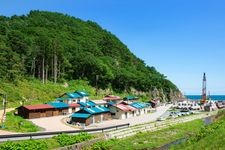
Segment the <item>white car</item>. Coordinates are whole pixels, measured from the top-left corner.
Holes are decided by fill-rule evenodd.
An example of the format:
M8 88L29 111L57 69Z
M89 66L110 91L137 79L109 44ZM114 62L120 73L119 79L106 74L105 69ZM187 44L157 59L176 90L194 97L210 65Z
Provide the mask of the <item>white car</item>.
M159 117L158 119L157 117L157 121L163 121L167 119L163 117Z

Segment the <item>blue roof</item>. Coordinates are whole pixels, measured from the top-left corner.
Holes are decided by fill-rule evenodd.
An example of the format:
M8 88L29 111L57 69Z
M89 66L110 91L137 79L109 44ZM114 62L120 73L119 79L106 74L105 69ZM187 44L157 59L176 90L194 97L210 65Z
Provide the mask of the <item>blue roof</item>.
M115 103L111 101L107 103L109 104L107 105L114 105Z
M95 106L97 107L85 108L83 110L91 114L96 114L100 113L109 112L109 109L105 107Z
M69 106L69 105L63 102L49 102L51 103L47 103L55 108L68 108Z
M96 105L93 101L89 101L85 103L83 102L79 102L80 106L82 107L86 107L86 106L90 107L94 107Z
M89 94L83 91L75 91L75 93L76 93L83 97L85 96L89 96Z
M145 103L138 102L134 102L130 104L132 106L138 109L140 109L148 107L148 106L150 106Z
M91 115L92 114L82 113L74 113L69 117L76 118L89 118Z
M81 94L75 93L65 93L71 98L82 98L84 96L79 95Z
M78 103L82 106L80 107L87 107L85 106L94 107L96 105L93 101L89 101L85 103L84 102L80 102Z

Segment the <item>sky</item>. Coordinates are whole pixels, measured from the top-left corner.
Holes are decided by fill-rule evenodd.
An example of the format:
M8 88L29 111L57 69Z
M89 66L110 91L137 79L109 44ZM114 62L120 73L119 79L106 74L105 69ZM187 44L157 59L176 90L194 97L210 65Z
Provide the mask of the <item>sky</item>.
M177 85L181 92L187 95L192 94L201 94L203 72L206 72L207 80L207 90L212 95L221 94L225 94L225 8L225 0L35 0L0 0L0 15L8 16L28 14L30 10L41 10L58 12L79 18L83 20L91 20L95 22L118 37L135 55L143 60L147 65L155 67L158 71L166 76L170 80Z

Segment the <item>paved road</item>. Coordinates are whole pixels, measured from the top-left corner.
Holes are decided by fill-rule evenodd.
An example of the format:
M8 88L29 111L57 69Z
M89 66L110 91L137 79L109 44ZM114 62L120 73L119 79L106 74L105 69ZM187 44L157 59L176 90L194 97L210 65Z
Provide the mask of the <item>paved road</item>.
M86 128L101 127L106 127L112 125L116 125L121 124L130 123L131 127L133 125L141 124L149 122L154 121L159 117L163 115L172 105L170 103L169 105L163 106L159 106L156 110L156 112L148 114L142 114L144 115L134 117L127 119L120 120L116 119L111 120L102 122L101 123L97 123L89 126Z
M94 124L87 127L85 128L87 129L94 128L98 128L116 125L130 123L130 125L134 125L143 123L148 122L154 121L168 110L171 106L172 105L165 105L167 106L162 106L158 107L156 112L135 117L127 119L121 120L115 119ZM31 121L38 126L44 129L48 132L51 131L62 131L75 130L75 129L79 130L79 128L68 125L64 122L66 122L65 119L64 118L68 118L69 116L69 115L67 116L59 116L42 118L30 119L30 121ZM65 120L63 121L62 121L63 119Z
M115 130L106 132L106 133L107 138L123 138L125 137L134 135L140 132L154 131L169 127L169 126L177 124L186 122L191 121L198 119L202 119L212 115L215 115L216 113L216 111L212 112L206 113L208 112L201 113L194 115L187 116L181 117L175 119L171 119L163 121L154 122L150 123L142 124L135 126L131 126L131 127L118 130Z

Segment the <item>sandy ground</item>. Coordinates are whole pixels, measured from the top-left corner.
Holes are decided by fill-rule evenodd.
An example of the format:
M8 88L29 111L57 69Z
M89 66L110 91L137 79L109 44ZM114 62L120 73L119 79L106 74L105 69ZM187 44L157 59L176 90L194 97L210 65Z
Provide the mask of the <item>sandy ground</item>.
M72 127L70 126L65 124L63 120L66 120L63 118L67 118L70 116L68 115L66 116L59 116L49 117L43 118L29 119L29 121L31 121L38 126L44 129L44 131L48 132L51 131L62 131L75 130L80 128Z
M10 108L5 110L7 111L5 112L9 112L15 109L16 108ZM3 110L0 110L0 118L2 118L3 112Z
M86 129L91 128L97 128L110 126L128 123L130 123L130 125L142 124L143 123L154 121L168 110L171 106L172 105L168 105L166 106L162 106L158 107L156 112L135 117L127 119L121 120L115 119L94 124L87 127L86 128ZM38 126L44 129L45 129L46 132L51 131L60 131L77 130L75 129L79 130L79 128L75 126L71 126L65 123L67 117L68 119L69 115L65 116L59 116L43 118L29 119L31 121Z

